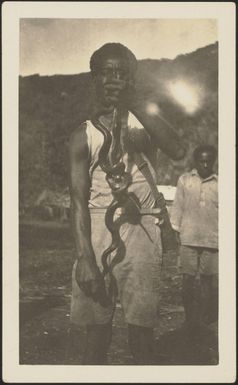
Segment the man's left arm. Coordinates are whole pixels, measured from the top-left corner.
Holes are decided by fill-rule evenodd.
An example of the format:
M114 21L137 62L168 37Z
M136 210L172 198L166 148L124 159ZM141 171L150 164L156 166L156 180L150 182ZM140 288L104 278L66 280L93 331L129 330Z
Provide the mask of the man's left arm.
M112 99L112 103L116 107L120 107L121 104L124 109L131 111L140 122L149 135L154 146L162 150L167 155L174 160L180 160L186 155L185 147L175 130L171 126L159 113L151 113L148 109L148 104L138 93L132 84L124 80L114 79L111 83L105 86L105 88L110 87L110 91L113 89L116 94L115 100Z
M160 149L167 155L174 160L179 160L184 157L186 152L185 147L182 142L175 130L171 126L163 117L158 114L153 114L149 113L147 109L147 105L146 101L136 101L132 103L131 111L141 123L149 135L154 146Z

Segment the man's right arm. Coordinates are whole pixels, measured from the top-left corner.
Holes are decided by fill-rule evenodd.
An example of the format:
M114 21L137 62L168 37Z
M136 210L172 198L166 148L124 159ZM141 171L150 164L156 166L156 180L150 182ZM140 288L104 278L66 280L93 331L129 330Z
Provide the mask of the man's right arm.
M75 241L77 256L76 279L79 286L85 293L87 295L92 297L95 301L99 301L104 296L103 283L103 279L97 266L91 240L91 222L88 204L91 183L89 175L89 152L85 127L85 125L81 125L78 129L74 131L70 138L69 147L70 184L71 204L71 218Z
M77 258L80 260L86 257L95 262L95 258L91 242L91 228L90 215L88 205L90 187L89 168L88 153L89 153L86 134L84 125L81 125L78 129L74 131L70 138L69 147L70 182L71 206L71 216L77 253Z

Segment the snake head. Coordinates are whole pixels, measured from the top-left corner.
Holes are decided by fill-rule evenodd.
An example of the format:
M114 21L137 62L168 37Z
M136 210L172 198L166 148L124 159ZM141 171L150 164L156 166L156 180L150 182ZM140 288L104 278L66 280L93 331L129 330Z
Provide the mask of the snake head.
M118 163L113 165L110 170L110 174L114 176L119 176L117 175L122 176L124 174L125 170L125 166L124 162L120 162Z
M122 174L113 174L111 173L106 176L106 179L111 189L113 194L117 194L118 195L127 189L131 182L131 176L129 173L125 172L121 175Z

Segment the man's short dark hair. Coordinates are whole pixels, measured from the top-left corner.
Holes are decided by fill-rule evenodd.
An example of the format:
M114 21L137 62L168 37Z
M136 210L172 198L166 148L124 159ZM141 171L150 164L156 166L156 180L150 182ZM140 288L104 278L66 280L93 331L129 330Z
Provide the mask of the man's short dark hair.
M90 60L90 67L92 74L97 74L100 69L103 58L104 59L107 57L112 56L121 57L127 61L130 72L133 76L135 74L137 67L137 60L134 54L125 46L119 43L107 43L93 53Z
M214 162L217 156L217 151L215 147L211 145L202 144L204 145L202 145L198 145L200 146L196 147L193 153L193 157L195 161L197 160L200 154L206 152L206 153L210 153L212 156Z

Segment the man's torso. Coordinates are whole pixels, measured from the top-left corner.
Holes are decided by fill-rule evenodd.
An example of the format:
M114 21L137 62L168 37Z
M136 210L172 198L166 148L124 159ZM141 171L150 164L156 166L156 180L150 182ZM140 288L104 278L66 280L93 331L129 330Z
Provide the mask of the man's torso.
M89 206L90 208L97 207L103 208L108 207L112 200L113 199L110 188L105 178L105 173L98 164L98 156L104 140L103 136L99 130L95 127L91 121L86 121L86 131L89 150L89 156L90 166L89 171L91 183ZM125 152L122 157L122 161L125 163L126 171L130 173L132 178L132 182L128 188L128 193L134 193L139 200L142 208L150 208L154 206L155 201L149 185L144 176L138 168L134 161L132 154ZM134 129L137 124L138 131L143 129L137 119L129 112L128 123L129 130L132 124ZM155 172L148 158L143 153L143 156L147 163L155 180Z

